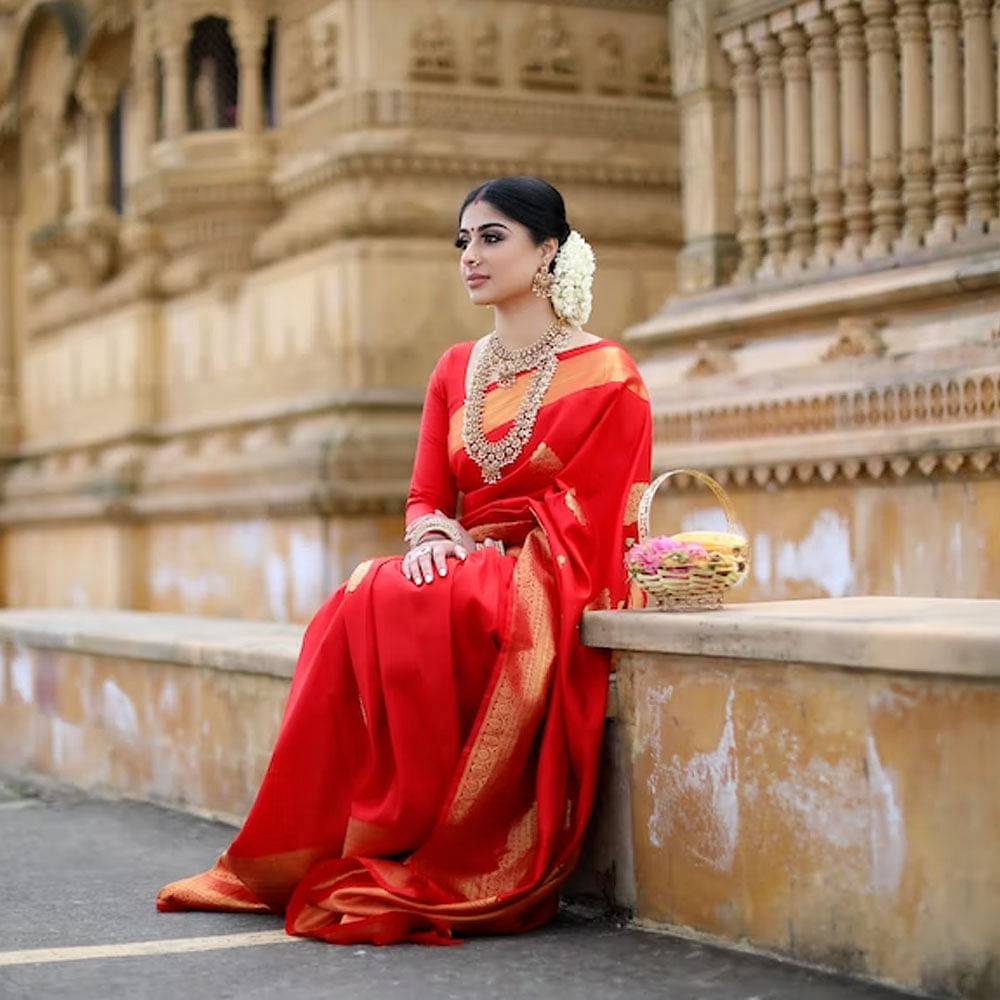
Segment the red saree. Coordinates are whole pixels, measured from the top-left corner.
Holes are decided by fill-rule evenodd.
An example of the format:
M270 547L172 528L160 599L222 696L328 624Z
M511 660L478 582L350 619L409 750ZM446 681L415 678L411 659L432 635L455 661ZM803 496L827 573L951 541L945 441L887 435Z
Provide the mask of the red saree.
M472 343L456 345L440 359L428 386L406 519L439 509L454 516L461 496L461 521L475 537L503 538L508 554L484 547L462 562L450 560L448 576L418 587L401 575L398 556L364 562L317 613L307 628L273 756L252 808L234 841L210 871L166 886L157 897L159 910L213 909L285 912L287 932L343 943L413 940L444 944L457 935L522 931L543 924L556 912L559 886L575 865L593 799L607 692L609 656L580 644L576 627L585 608L618 606L627 599L623 541L634 529L639 495L649 477L650 419L647 395L632 361L618 345L604 341L564 351L527 446L496 484L487 485L461 444L466 369ZM493 386L487 394L484 423L491 439L507 431L529 378L525 372L510 388Z

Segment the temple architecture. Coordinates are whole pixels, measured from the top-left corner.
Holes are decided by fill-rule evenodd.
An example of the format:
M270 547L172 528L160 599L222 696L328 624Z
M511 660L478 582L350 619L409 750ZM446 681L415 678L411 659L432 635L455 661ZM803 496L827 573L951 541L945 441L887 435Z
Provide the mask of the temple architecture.
M396 549L424 381L441 348L489 327L457 282L451 238L459 200L474 183L501 172L537 172L560 186L599 259L592 330L625 341L639 359L654 398L657 470L692 466L709 471L728 489L753 548L745 600L875 594L973 597L1000 595L1000 287L997 20L989 0L558 0L413 0L0 0L0 596L9 606L108 606L301 621L363 555ZM659 494L652 527L665 533L719 520L711 496L674 478Z
M657 468L697 465L726 484L753 544L753 571L743 599L831 597L859 594L983 597L1000 595L1000 226L998 168L997 8L988 0L727 0L676 0L671 5L674 83L681 119L684 246L679 255L678 294L627 335L655 395ZM714 514L710 495L665 489L654 531L696 526Z
M39 3L0 1L0 408L3 601L11 606L117 606L287 620L303 620L364 555L401 548L401 514L426 378L444 346L488 331L490 316L468 304L452 243L461 199L476 182L501 173L538 173L559 185L601 260L593 327L614 337L653 313L672 290L681 232L677 106L672 96L666 0L564 3L363 0L101 0Z

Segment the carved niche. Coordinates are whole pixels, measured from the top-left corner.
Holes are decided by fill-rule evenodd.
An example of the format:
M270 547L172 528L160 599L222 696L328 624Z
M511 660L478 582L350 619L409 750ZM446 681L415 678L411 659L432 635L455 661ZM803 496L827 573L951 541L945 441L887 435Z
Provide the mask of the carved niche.
M286 62L285 85L287 89L287 99L289 107L297 107L307 103L315 97L317 92L315 76L313 71L314 63L313 41L307 24L299 22L289 26L287 31L284 55Z
M642 54L639 61L638 84L639 93L645 96L661 98L669 98L671 94L671 70L668 38L663 37L650 44Z
M501 80L500 61L500 33L496 23L491 20L481 24L474 34L472 47L473 57L472 75L474 82L487 85L497 85Z
M618 33L609 31L603 34L597 39L595 73L597 91L609 94L619 94L624 92L626 79L624 45L622 38Z
M521 66L521 83L528 87L575 89L579 86L579 62L571 36L560 15L548 5L543 5L533 10L522 32L524 57Z
M444 81L454 81L457 77L457 57L455 40L444 17L438 13L420 20L415 27L411 37L410 70L410 78L417 79Z
M340 86L340 30L338 25L330 20L320 25L319 38L319 43L316 49L316 69L320 87L324 89L335 89Z

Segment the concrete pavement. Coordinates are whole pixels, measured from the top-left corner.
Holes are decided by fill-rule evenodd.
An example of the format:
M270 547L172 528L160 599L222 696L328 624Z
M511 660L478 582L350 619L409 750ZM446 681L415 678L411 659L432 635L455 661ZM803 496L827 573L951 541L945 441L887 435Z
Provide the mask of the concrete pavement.
M195 1000L236 997L240 1000L318 998L333 1000L444 1000L448 998L559 998L620 1000L898 1000L900 993L858 984L785 965L567 913L546 929L516 938L476 939L459 948L391 947L339 947L285 937L279 918L221 914L156 914L152 901L160 884L208 866L232 835L232 828L142 803L93 799L63 791L45 793L0 779L0 999L5 1000L99 1000L110 997Z

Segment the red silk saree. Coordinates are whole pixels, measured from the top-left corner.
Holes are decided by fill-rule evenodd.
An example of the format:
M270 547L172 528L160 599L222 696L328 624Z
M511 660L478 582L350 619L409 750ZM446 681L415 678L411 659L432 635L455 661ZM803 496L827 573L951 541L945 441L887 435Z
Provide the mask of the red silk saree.
M507 554L489 546L450 563L448 576L417 587L401 574L398 556L367 561L325 602L307 627L272 759L243 827L211 871L164 886L156 900L160 910L209 909L285 912L287 932L342 943L412 941L444 943L463 935L522 931L540 925L555 915L559 886L574 867L593 800L608 684L609 654L582 646L576 629L584 609L622 606L629 594L623 564L625 538L634 535L639 498L649 477L650 417L647 394L632 361L617 344L603 341L563 351L528 444L498 482L487 485L462 445L461 430L470 342L446 351L429 380L406 520L437 510L459 518L475 538L502 538ZM507 432L531 374L523 372L511 387L490 386L483 421L490 439Z

